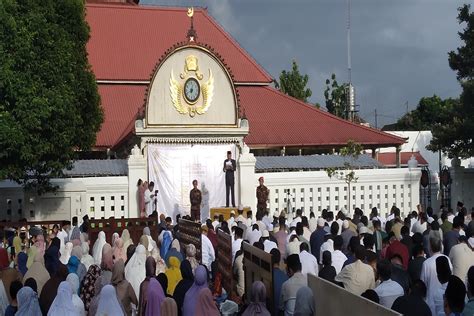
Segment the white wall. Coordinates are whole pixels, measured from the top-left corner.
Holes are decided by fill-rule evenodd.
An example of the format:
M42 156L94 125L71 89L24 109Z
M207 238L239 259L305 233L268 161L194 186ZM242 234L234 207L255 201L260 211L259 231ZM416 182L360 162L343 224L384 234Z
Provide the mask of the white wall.
M0 206L1 210L6 209L6 204L8 200L12 200L12 215L8 217L7 212L0 212L0 218L14 221L23 218L33 221L52 220L62 220L69 219L75 216L81 217L87 214L91 217L100 218L102 217L107 218L111 216L119 218L123 216L129 217L128 208L128 188L128 177L124 176L115 176L113 177L98 177L76 178L56 179L52 180L52 184L59 187L57 191L53 193L49 193L39 196L29 192L25 192L17 185L11 182L7 181L0 182ZM18 199L22 199L22 214L18 213Z
M293 208L303 208L306 215L313 210L317 216L321 210L325 208L335 212L343 208L347 208L348 193L346 184L340 180L329 178L325 171L312 171L310 172L283 172L256 174L255 178L264 176L266 186L270 189L269 208L271 213L283 210L287 205L287 194L285 190L289 189L291 194L290 200ZM351 183L352 189L351 210L359 206L367 215L373 207L377 207L384 216L394 204L400 208L403 214L413 211L419 203L419 184L421 173L419 169L398 168L400 169L365 169L356 171L357 183Z
M2 210L6 209L6 200L11 199L13 205L12 209L13 217L7 217L5 212L1 212L2 219L15 220L25 216L28 220L57 220L68 219L75 215L82 217L85 213L94 218L122 217L136 217L136 178L130 179L124 175L117 177L99 177L60 179L53 180L59 187L58 192L39 196L22 193L21 189L15 184L5 181L0 183L0 206ZM242 184L245 188L241 200L243 205L256 209L255 189L258 184L258 177L264 176L266 186L270 189L269 207L271 212L279 212L286 207L286 189L290 189L291 195L290 199L292 207L303 208L307 216L312 209L317 214L324 208L336 211L347 205L348 188L343 181L329 178L325 171L291 172L259 173L249 172L249 166L245 166L246 173L242 175ZM373 169L357 170L355 175L359 178L356 183L352 183L353 206L359 207L367 213L376 205L384 215L394 205L400 208L404 214L416 209L419 199L419 191L420 169L415 169L401 168L397 169ZM15 215L18 199L22 200L23 215Z

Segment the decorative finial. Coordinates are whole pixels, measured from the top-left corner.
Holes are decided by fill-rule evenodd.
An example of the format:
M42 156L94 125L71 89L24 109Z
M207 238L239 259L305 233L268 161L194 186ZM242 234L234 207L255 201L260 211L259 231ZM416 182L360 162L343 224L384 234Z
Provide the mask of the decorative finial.
M197 36L197 34L195 30L194 31L193 23L194 9L193 7L189 7L187 11L187 15L191 20L191 26L187 33L187 37L189 41L189 42L193 42L196 40Z
M194 9L195 8L191 7L189 8L188 8L187 12L187 16L190 18L192 18L194 13Z

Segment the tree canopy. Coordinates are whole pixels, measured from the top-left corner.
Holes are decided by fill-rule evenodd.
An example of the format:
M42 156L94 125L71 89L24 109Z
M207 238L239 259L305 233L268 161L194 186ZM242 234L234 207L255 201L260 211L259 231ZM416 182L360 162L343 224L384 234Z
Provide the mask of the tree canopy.
M337 82L336 75L332 73L331 79L326 79L326 88L324 92L326 107L328 112L339 117L347 119L347 115L346 111L347 107L347 101L346 90L347 86L346 82L341 85Z
M280 75L280 81L279 85L282 92L288 95L308 103L309 96L310 98L312 94L312 90L306 87L310 76L300 74L298 65L294 59L292 62L292 70L290 71L283 70Z
M403 116L394 124L389 125L391 130L403 130L410 131L429 130L433 131L438 124L443 124L450 120L450 116L453 109L459 102L459 100L450 98L442 100L438 95L434 95L431 97L425 97L421 98L416 108Z
M428 148L434 151L440 150L447 153L451 157L466 158L474 155L474 54L474 13L470 12L470 5L465 5L459 8L458 20L460 24L465 24L465 29L458 33L464 45L456 49L458 50L449 52L449 65L457 74L457 78L462 87L462 91L459 102L454 103L453 107L448 116L450 118L444 122L436 124L436 126L433 130L433 138Z
M103 120L103 115L94 75L87 59L86 44L89 38L89 28L85 20L85 6L83 0L22 0L0 0L0 149L0 179L10 179L39 191L50 189L50 178L60 176L64 168L70 166L77 150L88 150L95 142L96 134Z

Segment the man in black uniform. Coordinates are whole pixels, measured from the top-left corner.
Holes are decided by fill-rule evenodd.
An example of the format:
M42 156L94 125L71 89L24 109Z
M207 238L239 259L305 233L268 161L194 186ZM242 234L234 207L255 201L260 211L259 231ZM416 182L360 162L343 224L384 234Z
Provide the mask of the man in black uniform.
M235 207L234 183L234 173L236 169L236 162L233 158L232 160L232 155L231 151L227 151L227 159L224 161L223 170L226 174L225 176L226 190L226 207L229 207L229 190L231 194L231 198L232 206Z

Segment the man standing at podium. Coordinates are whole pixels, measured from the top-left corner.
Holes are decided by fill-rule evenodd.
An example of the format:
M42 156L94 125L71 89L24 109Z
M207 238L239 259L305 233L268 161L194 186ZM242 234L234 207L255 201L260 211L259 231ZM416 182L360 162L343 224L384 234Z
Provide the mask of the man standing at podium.
M224 161L224 165L223 170L225 173L226 195L226 207L229 207L229 193L231 194L231 198L232 206L235 208L234 182L234 173L236 169L236 162L233 158L232 160L232 155L231 151L227 151L227 159Z

